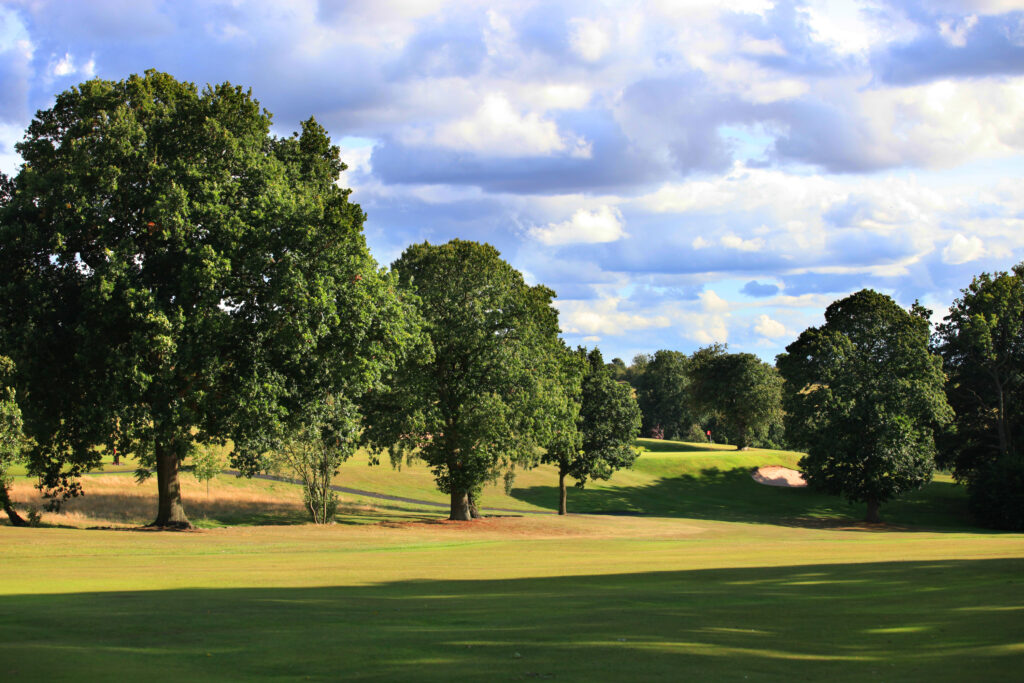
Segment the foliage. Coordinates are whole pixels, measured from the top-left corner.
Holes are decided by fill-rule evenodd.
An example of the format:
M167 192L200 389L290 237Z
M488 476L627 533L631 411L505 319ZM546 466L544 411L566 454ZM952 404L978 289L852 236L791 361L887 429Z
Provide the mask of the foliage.
M1010 272L984 273L976 277L954 302L936 335L938 349L944 360L947 374L946 388L948 399L956 414L955 423L940 441L939 463L952 469L957 479L968 484L975 513L989 526L1024 529L1024 379L1024 266L1022 262Z
M178 483L178 469L193 443L236 442L235 465L249 472L259 468L260 455L303 414L305 405L333 393L355 400L376 387L410 335L407 305L399 299L394 279L378 271L362 238L363 212L336 183L344 166L323 128L310 118L299 133L284 139L269 135L271 116L244 90L226 83L199 90L168 75L152 71L117 82L93 79L58 95L52 108L38 113L17 148L25 163L0 204L0 343L16 361L26 429L38 444L30 452L30 468L54 497L77 494L76 477L99 464L99 444L156 466L160 500L156 526L188 526Z
M13 526L22 526L26 523L18 514L11 503L8 491L11 481L9 470L10 466L21 461L28 444L23 433L23 418L12 387L7 386L9 376L15 367L9 358L0 355L0 503Z
M878 504L929 482L934 468L934 429L953 418L943 391L942 360L928 351L929 329L926 312L916 308L912 314L900 308L891 298L870 290L863 290L828 306L823 327L806 329L776 360L784 380L784 403L787 439L808 451L800 465L810 485L829 493L845 495L851 501L868 503L868 521L877 521Z
M660 429L665 438L676 439L688 433L692 424L699 421L691 403L688 391L690 359L680 351L659 350L652 356L637 356L633 362L633 385L636 389L637 399L642 415L642 430L645 435L649 435Z
M595 349L588 353L581 347L572 356L576 357L580 380L572 386L580 387L570 395L577 397L578 405L575 411L578 415L576 429L560 432L554 441L548 445L543 461L555 465L559 470L560 497L559 514L566 514L565 476L573 477L578 488L583 489L589 479L608 479L616 470L631 467L638 454L632 444L640 429L640 410L629 386L614 380L599 351Z
M332 523L338 504L337 494L332 490L332 480L337 475L342 464L356 451L360 428L360 417L356 406L340 397L330 397L325 401L305 413L305 423L301 425L285 440L271 457L274 469L287 471L302 482L304 501L311 518L316 524Z
M199 446L192 449L189 459L191 462L191 470L193 475L200 482L205 482L207 493L209 497L209 482L218 476L221 472L225 464L216 448Z
M782 421L781 398L782 380L776 369L749 353L728 354L716 353L691 363L690 375L691 379L690 390L695 405L706 413L717 415L732 442L740 449L751 446L772 445L769 432Z
M469 519L468 493L476 493L484 482L493 481L517 466L535 463L540 443L546 443L557 424L545 410L560 376L557 313L550 303L555 293L542 286L527 287L520 273L499 257L498 251L489 245L457 240L438 246L427 243L410 246L392 266L402 285L420 296L428 348L403 364L389 381L390 389L370 397L365 439L377 449L389 448L393 464L414 454L431 465L439 488L450 495L452 519Z

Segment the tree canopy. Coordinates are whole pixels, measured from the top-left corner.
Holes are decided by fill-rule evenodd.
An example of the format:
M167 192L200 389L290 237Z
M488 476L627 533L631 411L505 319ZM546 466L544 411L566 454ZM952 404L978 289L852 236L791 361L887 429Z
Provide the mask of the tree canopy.
M741 450L753 445L762 445L768 441L770 429L782 421L781 397L782 380L776 369L750 353L713 353L702 359L695 358L691 363L690 375L691 379L690 391L693 396L694 404L707 413L715 414L725 429L730 440Z
M261 452L301 415L304 403L332 393L357 398L375 388L413 333L394 280L378 270L362 238L363 212L336 183L344 166L324 129L310 118L299 133L285 139L269 135L271 117L247 91L227 83L199 89L153 70L123 81L91 80L58 95L52 108L38 113L17 148L25 164L5 190L0 209L0 346L14 358L26 430L35 440L29 467L53 496L77 493L76 476L98 464L101 446L138 456L144 469L155 465L160 496L157 526L188 526L178 487L178 468L193 442L236 441L235 464L253 470Z
M551 305L554 293L547 287L526 285L521 274L505 261L493 246L455 239L443 245L420 244L409 247L391 267L403 286L418 294L428 346L399 367L388 382L389 390L375 395L370 402L365 438L378 449L389 448L394 464L413 454L431 466L440 490L451 495L451 519L470 519L469 499L477 495L483 484L511 471L515 466L533 464L556 422L545 408L560 377L557 311Z
M671 439L686 438L692 425L699 421L694 412L688 388L690 379L688 373L690 360L682 351L658 350L651 356L642 355L634 359L633 383L642 415L642 428L645 435L660 434Z
M942 436L939 463L952 468L955 478L968 484L972 508L982 521L991 526L1006 528L1024 528L1024 266L1022 262L1011 271L978 275L953 303L936 336L947 374L947 397L957 416L953 428Z
M915 308L913 312L904 311L890 297L865 289L827 307L824 326L808 328L776 360L785 382L784 403L787 439L808 452L799 463L810 485L830 493L842 495L852 501L868 503L867 521L877 521L880 503L928 483L934 470L935 430L953 416L944 395L941 359L929 351L929 326L926 310Z

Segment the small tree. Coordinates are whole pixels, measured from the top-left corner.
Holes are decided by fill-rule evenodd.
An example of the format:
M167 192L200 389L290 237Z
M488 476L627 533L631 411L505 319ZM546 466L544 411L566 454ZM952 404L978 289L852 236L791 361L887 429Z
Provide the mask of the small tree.
M559 472L559 515L567 514L567 498L566 477L571 476L575 481L575 486L582 489L590 479L607 480L616 470L632 467L638 454L632 444L639 434L641 421L640 410L629 386L614 380L599 351L595 349L588 353L582 347L574 354L578 359L576 366L580 374L579 391L570 391L569 397L578 397L578 407L567 412L578 412L575 434L570 430L559 433L548 447L543 461L555 465Z
M13 370L13 363L6 357L0 355L0 504L13 526L29 526L27 522L17 513L10 499L9 490L11 479L8 467L22 460L26 444L22 429L22 417L12 388L6 386L7 378Z
M695 404L706 412L716 414L739 451L767 442L770 430L782 419L781 400L782 380L776 369L749 353L715 354L704 361L691 363L691 390Z
M192 452L190 459L192 464L191 469L193 475L200 483L205 483L207 498L209 497L209 485L210 481L220 474L224 467L224 462L214 445L207 446L196 446Z
M929 351L929 325L926 311L917 307L911 313L901 309L891 298L870 290L863 290L828 306L823 327L806 329L776 360L784 380L784 403L787 439L808 451L799 464L811 486L867 505L866 522L878 522L880 503L928 483L934 469L934 430L951 419L952 413L944 395L941 359Z
M355 406L339 397L330 397L322 403L308 407L304 414L304 421L283 441L270 458L276 469L283 469L298 479L303 487L304 501L312 521L317 524L327 524L333 521L338 505L338 498L332 487L332 480L339 473L341 465L355 453L359 436L360 416Z

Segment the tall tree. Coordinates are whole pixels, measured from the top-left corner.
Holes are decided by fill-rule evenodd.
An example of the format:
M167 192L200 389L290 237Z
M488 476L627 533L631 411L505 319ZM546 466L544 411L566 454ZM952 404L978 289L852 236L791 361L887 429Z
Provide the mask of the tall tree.
M439 488L450 495L452 520L467 520L471 518L469 494L476 498L483 483L494 480L518 465L531 465L537 458L540 444L547 442L552 422L545 413L546 394L558 375L558 314L551 304L554 292L542 286L527 287L520 273L503 260L493 246L457 239L442 245L420 244L409 247L392 267L403 285L417 292L430 349L401 366L390 381L390 390L376 395L370 405L365 438L379 449L389 448L394 464L413 453L432 467Z
M344 167L323 128L312 119L303 123L301 133L284 139L269 135L271 117L247 91L226 83L199 90L168 75L151 71L119 82L92 80L59 94L53 107L37 114L17 148L25 162L0 206L0 343L15 359L26 429L35 441L29 467L53 497L77 494L76 476L98 464L97 445L138 456L144 468L155 468L160 501L155 526L188 527L177 472L193 441L218 443L234 439L236 465L250 468L310 398L342 393L354 400L373 389L409 334L394 280L378 271L362 238L363 212L336 183Z
M599 350L595 349L588 353L582 348L573 354L580 360L577 365L581 380L578 393L572 393L578 399L576 434L568 430L559 433L557 440L549 444L543 461L555 465L559 472L559 515L567 514L567 499L566 476L573 477L576 487L583 489L589 479L607 479L617 470L632 466L638 454L632 443L639 434L641 419L639 406L628 385L615 381Z
M930 352L927 312L917 307L911 312L901 309L890 297L866 289L828 306L823 327L806 329L776 360L784 381L784 403L787 439L808 451L799 463L810 486L867 504L866 522L878 522L880 504L909 490L919 488L929 481L934 470L935 428L949 421L953 415L943 392L942 360Z
M956 414L954 427L941 438L940 464L951 467L956 478L968 484L972 508L982 521L991 526L1007 528L1024 528L1024 266L1022 262L1010 272L984 273L976 277L953 303L936 336L939 351L944 359L947 376L947 397Z
M750 353L724 354L710 355L705 362L691 362L691 391L695 404L705 412L718 415L732 442L741 450L767 442L771 428L782 420L781 400L782 380L776 369Z

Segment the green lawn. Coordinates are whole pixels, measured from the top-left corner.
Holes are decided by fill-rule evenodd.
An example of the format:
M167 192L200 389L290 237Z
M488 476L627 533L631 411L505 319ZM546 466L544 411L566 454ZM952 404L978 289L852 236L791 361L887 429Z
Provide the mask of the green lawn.
M993 533L970 527L963 513L963 492L948 481L937 481L916 495L882 508L890 524L872 527L855 522L862 510L804 490L763 487L750 480L749 469L758 464L794 465L798 454L758 451L744 453L655 441L630 472L619 473L609 482L570 494L570 509L626 513L609 515L504 514L473 523L442 523L446 511L396 503L348 510L339 524L319 529L283 512L260 519L258 505L239 516L207 521L218 528L179 533L0 526L0 680L446 680L990 680L1013 680L1024 665L1024 534ZM354 461L346 465L338 482L356 488L441 500L423 466L405 467L400 474ZM521 475L511 495L489 490L484 504L545 511L554 506L555 482L549 468ZM212 488L226 497L278 493L283 511L296 500L288 485L218 478Z

